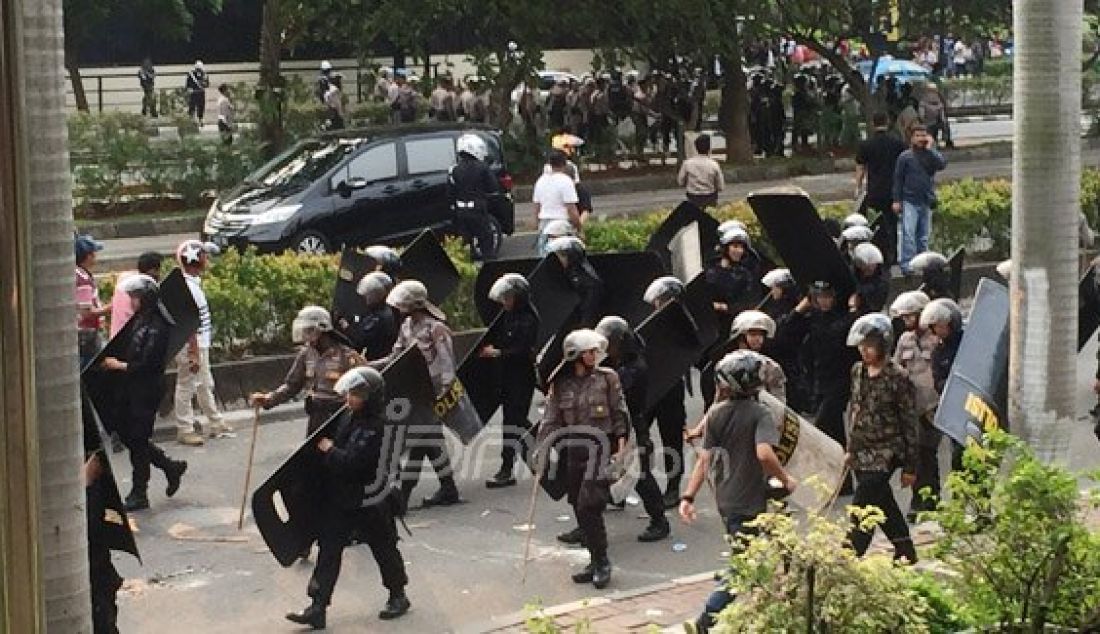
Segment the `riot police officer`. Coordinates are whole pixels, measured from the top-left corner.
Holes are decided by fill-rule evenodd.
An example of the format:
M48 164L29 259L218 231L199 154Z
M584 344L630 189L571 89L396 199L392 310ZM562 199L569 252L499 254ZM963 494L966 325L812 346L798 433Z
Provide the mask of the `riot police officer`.
M501 465L496 475L485 483L488 488L500 488L515 485L514 466L521 440L530 426L528 415L536 383L534 364L540 319L531 302L529 283L523 276L515 273L507 273L494 282L489 292L489 298L503 307L500 320L479 352L480 357L494 360L494 370L499 373L499 401L503 409Z
M345 399L347 407L325 435L317 440L322 496L318 559L308 585L311 603L303 612L286 614L287 620L322 630L326 625L326 612L340 572L343 551L353 535L369 545L390 596L378 617L384 620L396 619L406 613L411 606L404 589L408 582L401 553L398 549L391 481L392 456L385 455L387 428L384 418L385 383L381 374L372 368L356 367L340 376L333 389Z
M603 512L609 498L609 480L613 461L619 461L629 433L627 408L618 376L613 370L598 366L606 353L607 340L592 330L580 329L568 334L563 343L563 361L550 378L551 386L538 436L539 464L543 463L551 445L563 436L569 440L569 446L564 453L567 493L590 556L589 565L571 577L575 583L591 583L599 590L610 582L612 571Z
M651 412L646 414L645 435L656 418L663 449L664 469L667 479L664 501L666 509L678 506L680 486L684 469L683 434L686 424L686 412L684 407L685 381L680 378L658 402ZM683 283L675 277L665 276L653 281L646 290L643 299L656 311L681 297L685 290Z
M332 321L328 311L320 306L307 306L300 310L292 324L292 340L301 346L282 384L272 392L251 394L251 405L269 409L288 401L302 391L306 389L305 410L308 418L306 436L311 435L343 406L343 401L335 391L335 383L349 369L364 364L365 360L334 331Z
M770 316L758 310L746 310L737 315L733 322L730 331L736 350L748 350L759 354L762 362L761 373L764 389L779 400L786 403L786 376L780 365L765 353L765 348L776 335L776 323Z
M393 248L382 245L373 245L365 248L364 253L375 262L375 270L385 273L395 282L400 280L400 275L402 267L402 261L400 256Z
M357 285L357 292L364 300L367 310L361 315L352 315L350 321L344 320L341 325L345 325L344 332L354 347L368 360L380 358L389 354L397 337L399 323L393 308L386 303L385 298L393 287L393 282L389 275L381 271L372 271L364 276Z
M485 161L488 154L488 149L483 139L476 134L466 133L456 140L457 162L450 170L448 178L448 197L455 215L456 226L466 237L469 243L472 258L476 261L494 257L498 247L493 233L489 213L489 196L498 191L498 185Z
M880 250L871 243L861 243L852 250L852 266L854 275L856 279L856 290L849 299L849 307L851 311L861 315L874 312L879 312L883 310L889 293L889 282L883 267L884 259Z
M926 251L914 257L910 262L910 269L913 273L921 276L921 290L932 300L940 298L955 299L949 262L946 257L935 251Z
M126 511L149 509L147 492L151 464L163 472L167 480L166 496L171 497L177 492L188 466L185 461L172 460L158 447L151 442L156 414L163 397L163 380L170 335L170 321L159 298L159 286L153 278L142 273L125 277L119 284L131 299L134 314L131 319L134 324L130 340L120 358L108 357L102 361L103 370L125 373L127 385L116 394L116 418L123 443L129 450L133 472L131 493L125 499Z
M649 526L637 537L640 542L653 542L666 538L670 533L670 525L667 519L661 492L652 472L652 463L654 447L645 416L645 407L648 389L648 365L645 355L645 344L624 319L617 316L606 316L600 320L595 331L608 340L607 357L603 365L614 370L619 377L639 452L640 474L635 488L649 517Z
M370 365L381 370L408 348L416 346L423 356L428 368L436 399L449 392L456 378L451 330L445 324L445 315L429 301L426 287L417 280L406 280L397 284L387 296L387 303L398 310L403 318L397 339L390 354L383 358L371 361ZM401 491L406 505L419 479L421 464L425 458L430 461L439 479L440 489L433 495L423 500L424 507L453 505L461 501L453 476L445 438L442 432L442 420L437 424L414 430L405 439L411 443L402 473Z
M734 227L719 235L719 245L720 255L706 271L706 281L714 297L714 309L718 316L720 328L724 331L728 329L735 315L742 310L753 307L759 302L760 258L752 248L751 239L745 230Z
M932 373L936 392L942 395L949 377L964 334L962 311L952 299L942 297L930 301L921 312L919 322L920 327L928 329L939 338L939 344L935 347L931 359ZM953 468L958 469L962 467L963 446L953 440L953 451L952 460Z
M584 243L576 237L569 236L554 239L547 243L547 253L553 254L559 259L570 285L580 296L580 301L572 317L566 322L575 327L593 327L599 318L604 289L604 283L587 258Z

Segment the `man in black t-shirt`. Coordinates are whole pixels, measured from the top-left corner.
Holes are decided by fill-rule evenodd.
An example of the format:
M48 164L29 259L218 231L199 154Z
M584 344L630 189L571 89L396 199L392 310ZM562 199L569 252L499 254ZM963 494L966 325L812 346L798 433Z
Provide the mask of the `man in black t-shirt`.
M860 190L866 193L859 211L865 214L867 208L879 211L881 220L873 241L883 254L885 267L889 267L897 262L897 228L898 216L891 208L894 171L898 156L907 148L901 140L889 133L889 118L885 112L876 112L873 117L874 135L860 144L856 158L857 164L855 178L858 199Z

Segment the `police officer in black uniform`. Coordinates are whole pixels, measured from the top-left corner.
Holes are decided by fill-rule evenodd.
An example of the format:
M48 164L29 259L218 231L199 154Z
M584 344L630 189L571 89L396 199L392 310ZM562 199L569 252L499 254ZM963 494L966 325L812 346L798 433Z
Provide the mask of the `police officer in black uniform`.
M352 347L357 350L368 360L380 358L389 354L398 335L399 319L394 309L386 303L386 296L393 287L393 280L383 271L372 271L364 276L357 285L357 293L363 298L367 308L363 314L350 316L350 319L342 319L340 324L344 333L352 343Z
M393 248L383 245L373 245L364 249L364 254L375 262L375 270L386 273L391 279L394 284L401 281L402 261L400 255Z
M489 488L503 488L516 484L513 470L521 440L530 426L528 416L536 382L534 361L540 321L538 315L530 301L530 285L523 276L515 273L507 273L500 278L490 287L489 298L503 307L500 321L492 331L485 346L478 352L480 357L495 360L495 370L499 372L499 401L503 410L502 426L503 430L500 470L485 484Z
M847 334L855 318L838 304L833 286L828 281L816 281L812 285L808 296L802 300L792 313L781 319L778 325L777 339L784 340L796 346L806 346L810 353L810 369L815 414L814 425L842 445L846 445L843 417L850 393L850 368L857 359L855 351L847 346Z
M185 461L173 461L158 447L151 442L155 418L163 396L163 380L170 335L170 321L159 299L159 286L153 278L143 273L125 277L120 283L121 289L129 294L134 308L132 336L120 358L106 357L101 366L108 371L125 373L127 386L116 393L116 420L120 421L119 430L123 443L129 450L133 471L131 492L125 499L126 511L149 509L147 491L151 464L163 471L167 480L166 496L172 497L177 491L188 465Z
M385 455L386 448L393 446L384 416L385 400L385 383L380 371L366 367L356 367L346 372L337 382L335 390L345 398L347 407L328 429L331 433L317 440L323 496L318 559L307 588L312 602L303 612L286 614L288 620L317 629L325 629L326 614L340 571L343 552L353 535L369 545L390 596L378 618L385 620L395 619L406 613L411 606L404 589L408 582L401 553L398 549L394 510L396 494L390 485L395 461L393 455Z
M656 542L669 536L670 530L660 489L652 472L652 463L654 448L645 410L648 386L648 366L645 356L645 344L624 319L617 316L606 316L599 321L595 331L608 340L607 357L603 365L612 369L618 374L638 447L640 476L635 488L649 517L649 526L637 537L640 542Z
M861 315L883 311L889 294L889 283L884 267L884 259L880 250L871 243L861 243L852 250L852 265L853 273L856 279L856 289L849 300L849 307L851 311Z
M946 257L937 252L929 251L916 255L910 262L910 269L913 273L921 276L921 290L932 300L942 298L955 299L952 284L952 276L949 262Z
M454 210L457 228L468 238L472 258L476 261L494 257L497 249L489 215L489 196L498 191L498 185L485 161L489 150L481 137L472 133L461 135L456 142L458 157L457 163L451 167L448 179L448 197Z
M547 244L547 253L555 254L561 263L571 287L579 294L581 299L573 315L566 323L572 328L587 328L594 327L600 317L600 312L604 289L603 281L587 259L584 242L571 235L550 240Z

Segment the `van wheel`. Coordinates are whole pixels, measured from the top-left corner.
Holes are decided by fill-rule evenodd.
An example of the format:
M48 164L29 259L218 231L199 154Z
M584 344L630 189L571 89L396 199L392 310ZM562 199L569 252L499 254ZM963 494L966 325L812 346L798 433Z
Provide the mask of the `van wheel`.
M315 230L306 230L296 235L292 241L292 247L298 254L313 255L324 255L332 252L332 242L322 233Z

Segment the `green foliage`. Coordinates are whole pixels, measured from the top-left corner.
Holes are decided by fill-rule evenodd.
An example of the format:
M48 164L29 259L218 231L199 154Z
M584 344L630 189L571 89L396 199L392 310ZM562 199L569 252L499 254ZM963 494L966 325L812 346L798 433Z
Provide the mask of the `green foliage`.
M871 554L859 559L845 544L850 525L846 517L833 518L812 511L801 524L788 514L779 512L761 514L752 524L759 533L753 538L737 538L727 573L728 586L738 599L721 613L720 622L732 632L930 632L929 619L935 614L925 594L918 590L913 569L895 564L887 554ZM880 524L885 517L879 509L849 507L848 511L866 528Z
M525 631L531 634L562 634L565 630L555 622L554 618L546 614L543 610L541 602L536 601L527 604L524 608L525 619L524 624ZM590 634L594 631L588 618L584 618L575 623L571 631L575 634Z
M1078 479L1061 466L1042 464L1025 443L1001 430L988 429L982 445L971 442L964 456L964 469L949 474L946 487L951 493L931 516L943 527L945 534L935 548L936 556L960 574L948 578L948 583L980 625L1004 627L1028 626L1039 632L1047 623L1089 630L1100 626L1100 535L1088 527L1084 515L1098 507L1096 493L1080 493Z
M459 237L449 237L444 240L444 246L451 260L455 265L460 275L460 283L456 290L440 307L447 316L448 325L454 332L483 327L474 302L474 286L477 275L478 269L471 259L469 248Z
M1012 215L1011 182L1002 179L983 181L966 179L939 186L937 190L939 205L933 214L933 247L946 253L962 245L971 250L975 237L987 237L990 241L989 254L995 258L1007 257L1011 244L1011 219Z

